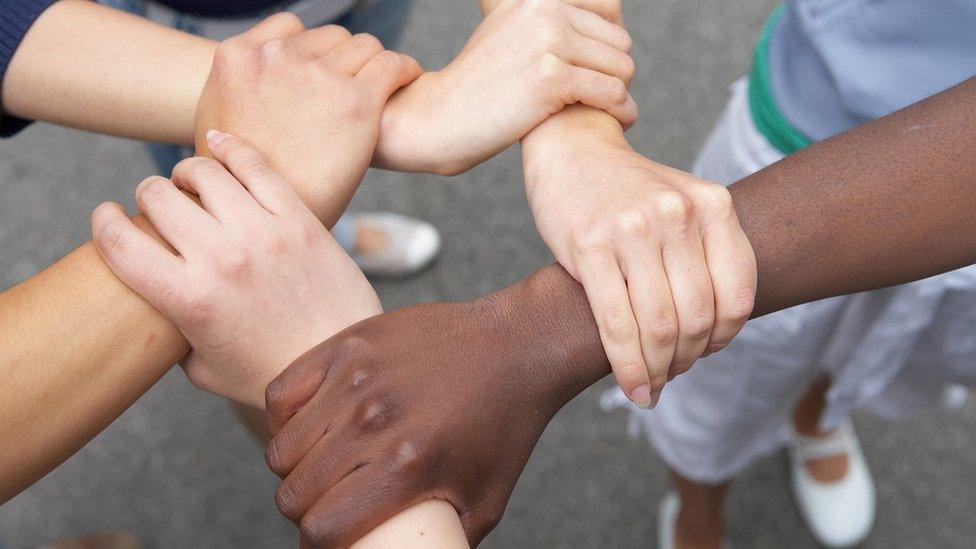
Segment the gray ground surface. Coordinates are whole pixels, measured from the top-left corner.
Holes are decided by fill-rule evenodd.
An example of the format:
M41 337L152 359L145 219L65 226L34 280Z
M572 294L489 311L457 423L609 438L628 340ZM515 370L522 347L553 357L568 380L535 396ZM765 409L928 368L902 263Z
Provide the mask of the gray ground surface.
M276 478L264 469L261 454L220 400L194 390L177 370L166 377L118 421L55 472L0 509L0 540L12 547L28 547L61 537L99 530L119 529L134 532L147 547L294 547L294 528L277 515L271 498ZM623 414L605 415L597 407L598 392L592 389L567 407L550 426L526 470L502 524L485 543L485 547L648 547L654 544L656 504L667 486L665 470L644 441L627 438ZM356 199L355 207L388 209L433 220L447 237L442 259L420 278L404 282L376 284L388 309L420 301L466 299L509 285L552 259L536 234L522 195L520 167L516 151L510 151L457 179L372 173ZM752 42L773 1L626 1L640 73L634 87L643 117L629 137L639 150L669 164L687 166L726 100L726 86L747 69ZM0 147L0 287L9 287L27 278L88 238L88 214L101 200L129 198L135 186L153 167L139 144L38 125ZM867 547L974 547L976 523L973 519L976 409L972 404L957 416L907 425L890 425L862 416L856 420L879 485L879 523ZM758 463L734 486L729 507L731 538L736 547L814 547L791 504L782 455ZM473 0L419 0L402 47L431 68L446 63L478 20Z

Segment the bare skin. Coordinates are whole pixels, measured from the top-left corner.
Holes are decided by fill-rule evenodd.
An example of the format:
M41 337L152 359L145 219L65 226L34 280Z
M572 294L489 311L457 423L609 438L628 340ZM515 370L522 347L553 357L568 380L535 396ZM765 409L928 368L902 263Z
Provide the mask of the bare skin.
M478 543L500 519L519 474L545 425L564 404L611 371L582 288L559 266L549 266L522 283L471 303L421 305L368 318L315 348L290 367L268 387L268 410L274 438L267 453L270 467L285 478L277 497L285 515L300 520L304 540L313 545L336 546L414 502L434 496L451 502L459 512L470 542ZM733 185L730 189L745 230L757 254L759 281L755 317L822 298L909 282L976 262L976 226L970 222L976 207L976 159L969 153L976 145L976 77L913 106L810 147ZM357 409L334 415L347 399L361 403ZM351 500L371 502L366 506L340 505Z

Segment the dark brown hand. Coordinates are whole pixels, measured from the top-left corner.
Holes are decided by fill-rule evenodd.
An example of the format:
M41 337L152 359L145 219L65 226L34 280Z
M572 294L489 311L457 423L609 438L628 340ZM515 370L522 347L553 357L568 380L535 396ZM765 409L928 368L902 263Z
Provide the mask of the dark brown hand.
M574 314L589 307L577 284L558 265L543 270L517 286L471 303L422 305L399 310L353 326L302 357L268 388L269 418L275 436L266 453L270 468L285 479L276 496L278 507L286 517L300 523L303 539L308 546L345 547L396 513L424 499L438 498L454 504L472 544L481 540L500 519L512 489L539 437L555 413L578 393L610 371L590 314ZM537 334L554 334L541 346Z

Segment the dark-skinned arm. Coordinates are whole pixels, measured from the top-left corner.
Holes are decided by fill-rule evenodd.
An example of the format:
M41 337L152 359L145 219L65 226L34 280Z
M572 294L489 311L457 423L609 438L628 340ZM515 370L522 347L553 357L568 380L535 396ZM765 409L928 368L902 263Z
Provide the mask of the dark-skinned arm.
M267 396L272 431L277 433L267 452L269 466L285 479L276 497L281 512L300 523L307 546L344 546L398 511L427 498L445 499L455 505L471 543L478 543L500 520L509 496L537 440L554 414L579 393L611 372L584 291L558 264L541 269L519 284L473 302L419 305L364 320L308 352L269 386ZM976 262L976 155L976 78L904 110L811 147L731 186L731 193L740 219L755 249L760 274L755 317L817 299L880 288L923 278Z

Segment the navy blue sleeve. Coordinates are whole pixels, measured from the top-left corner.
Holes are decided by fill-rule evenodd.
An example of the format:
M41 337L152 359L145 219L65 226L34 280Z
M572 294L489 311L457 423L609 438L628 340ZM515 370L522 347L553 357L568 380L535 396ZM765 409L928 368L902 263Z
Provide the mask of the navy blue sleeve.
M22 41L29 28L44 10L48 8L56 0L0 0L0 83L2 83L11 59ZM29 121L4 115L0 111L0 137L8 137L18 132L29 124Z

